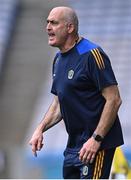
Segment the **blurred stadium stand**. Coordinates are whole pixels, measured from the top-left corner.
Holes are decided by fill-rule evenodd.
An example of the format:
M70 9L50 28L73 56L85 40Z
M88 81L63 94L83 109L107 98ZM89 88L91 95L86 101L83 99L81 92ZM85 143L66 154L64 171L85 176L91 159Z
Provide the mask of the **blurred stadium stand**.
M18 7L19 1L17 0L0 0L0 72L2 67L2 66L5 53L6 53L6 50L8 46L8 44L10 40L11 34L14 27L14 24L16 19Z
M37 124L41 119L51 101L52 97L50 93L51 81L51 65L56 49L48 47L47 39L47 35L45 34L46 18L50 10L55 6L66 5L73 7L78 14L80 22L80 35L81 35L101 45L110 57L119 85L123 103L119 113L123 128L125 140L125 144L123 148L127 155L128 160L131 155L131 143L130 139L131 133L131 124L129 118L131 115L130 107L131 95L131 83L130 79L131 75L131 62L129 58L131 55L130 47L131 37L131 0L114 0L107 1L103 0L96 0L92 1L88 0L81 0L74 4L74 0L21 0L0 0L0 68L2 68L2 62L4 61L5 65L0 74L0 130L0 178L61 178L62 154L62 150L64 149L67 137L65 132L63 123L61 123L47 132L45 136L45 147L37 158L32 157L30 148L28 147L27 142Z

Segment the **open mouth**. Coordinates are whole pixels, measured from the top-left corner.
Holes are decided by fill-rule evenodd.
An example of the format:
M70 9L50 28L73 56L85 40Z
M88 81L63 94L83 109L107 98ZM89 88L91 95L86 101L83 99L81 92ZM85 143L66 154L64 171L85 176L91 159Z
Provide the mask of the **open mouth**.
M56 35L54 33L48 33L49 38L52 38Z

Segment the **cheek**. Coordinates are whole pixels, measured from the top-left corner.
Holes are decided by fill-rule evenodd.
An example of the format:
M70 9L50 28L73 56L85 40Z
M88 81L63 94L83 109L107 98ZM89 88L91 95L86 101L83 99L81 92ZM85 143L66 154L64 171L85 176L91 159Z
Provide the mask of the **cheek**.
M65 41L67 37L68 34L67 33L65 30L61 29L61 30L57 32L57 38L61 41Z
M56 30L56 34L59 36L64 36L62 37L67 36L67 29L66 31L65 27L60 27L60 28Z

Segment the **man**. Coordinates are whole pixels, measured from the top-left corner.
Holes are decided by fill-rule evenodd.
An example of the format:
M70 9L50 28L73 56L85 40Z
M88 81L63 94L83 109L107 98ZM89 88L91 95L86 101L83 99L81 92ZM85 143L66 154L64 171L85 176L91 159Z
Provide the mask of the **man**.
M55 56L53 66L53 82L51 91L54 95L54 99L43 119L36 129L29 143L32 147L32 150L34 154L42 148L43 144L43 132L50 128L63 119L65 123L67 132L69 137L66 149L64 153L63 177L66 179L83 179L87 178L92 179L105 178L105 179L109 177L110 170L114 153L116 147L123 144L123 140L121 128L118 116L116 115L121 104L121 100L115 77L109 59L102 49L97 45L83 38L79 37L78 32L78 19L76 14L70 7L55 7L50 13L47 19L47 24L48 42L50 46L58 47L60 51Z

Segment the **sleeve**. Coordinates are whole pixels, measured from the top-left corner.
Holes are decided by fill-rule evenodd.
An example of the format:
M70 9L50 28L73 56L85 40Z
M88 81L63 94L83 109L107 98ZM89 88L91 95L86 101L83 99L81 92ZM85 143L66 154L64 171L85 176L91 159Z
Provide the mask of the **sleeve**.
M57 96L57 92L55 86L54 80L53 80L51 89L51 93Z
M106 87L113 85L117 85L117 82L112 68L111 63L108 57L101 48L97 48L92 50L91 49L88 61L88 74L89 72L88 76L92 79L95 84L96 87L100 90L101 90Z
M55 95L57 95L56 87L56 83L55 79L57 66L58 62L58 53L57 53L54 59L52 67L52 82L51 93Z

